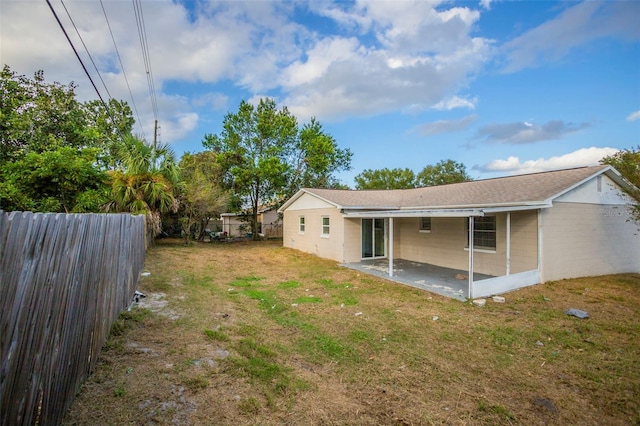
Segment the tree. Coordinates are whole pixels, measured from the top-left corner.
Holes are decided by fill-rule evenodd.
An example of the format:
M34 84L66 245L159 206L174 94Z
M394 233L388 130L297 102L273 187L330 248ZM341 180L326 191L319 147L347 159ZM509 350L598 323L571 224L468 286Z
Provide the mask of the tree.
M223 170L217 161L215 153L206 151L195 154L185 153L180 162L180 167L183 180L180 189L180 220L185 236L185 243L190 243L192 225L199 223L199 232L198 239L203 239L206 226L211 218L218 217L221 213L226 211L230 199L229 194L222 186Z
M106 106L100 100L94 100L83 103L77 101L74 84L63 85L57 82L49 83L45 81L43 71L35 72L33 79L18 75L5 65L0 73L0 163L16 160L31 152L52 151L64 146L79 149L91 147L98 149L98 160L101 166L114 168L114 154L123 137L131 134L134 121L131 110L126 102L111 99Z
M180 181L179 169L176 163L174 153L168 145L155 146L137 137L130 136L125 139L118 152L118 161L120 165L116 170L110 172L113 200L105 209L147 215L147 228L152 237L158 234L161 229L161 223L160 214L171 211L177 212L177 204L174 193Z
M261 99L257 107L242 100L238 112L227 114L223 122L223 130L220 135L206 134L202 146L217 154L217 160L224 170L223 186L231 191L231 204L240 201L240 207L245 207L249 211L251 228L254 240L258 238L258 216L260 207L275 204L291 195L303 186L337 187L339 184L332 174L338 171L349 169L352 155L348 149L340 149L333 138L324 131L319 123L313 119L299 130L296 118L284 107L278 111L274 99Z
M632 207L632 214L635 221L640 223L640 146L636 149L627 149L621 150L616 153L601 160L601 164L607 164L612 166L626 179L636 187L627 193L637 201Z
M91 101L83 104L76 99L74 84L47 83L43 71L36 72L33 78L18 75L5 65L0 73L0 184L0 201L4 210L67 211L99 211L99 206L108 201L108 192L105 186L105 169L114 167L113 153L124 135L129 135L134 122L126 102L111 100L108 109L99 101Z
M96 212L108 199L109 194L106 174L94 166L96 159L96 149L79 150L71 147L60 147L59 149L40 153L32 152L13 162L7 162L0 170L0 208L10 211L65 212Z
M80 106L86 119L85 127L82 134L87 139L87 144L100 149L99 163L103 167L109 169L115 169L117 166L117 152L124 136L131 135L135 121L128 103L110 98L106 106L99 100L88 101Z
M324 132L321 124L313 117L310 122L304 125L300 131L293 148L292 153L289 158L291 169L287 191L282 198L291 198L301 187L324 188L334 188L341 185L332 174L340 171L349 170L353 153L348 149L340 149L333 137Z
M297 121L285 106L279 111L273 99L261 99L257 107L244 101L240 104L238 112L227 114L223 122L223 130L221 135L206 135L203 145L217 153L219 160L227 174L226 181L241 198L251 207L251 227L253 238L258 240L258 215L260 205L275 200L287 186L287 178L289 174L289 166L285 160L294 143L297 135Z
M422 187L427 186L432 186L470 181L473 179L467 174L464 164L449 159L447 160L443 160L434 165L427 165L416 177L416 186Z
M356 189L364 190L365 189L400 189L415 188L415 175L413 171L407 168L402 169L400 168L389 169L385 168L376 170L368 169L365 170L354 178L355 179Z
M30 152L40 152L57 149L62 146L81 148L86 146L82 133L85 123L84 117L75 96L73 82L66 86L56 83L50 84L45 82L43 71L38 71L32 79L17 75L5 65L0 76L0 162L18 159Z

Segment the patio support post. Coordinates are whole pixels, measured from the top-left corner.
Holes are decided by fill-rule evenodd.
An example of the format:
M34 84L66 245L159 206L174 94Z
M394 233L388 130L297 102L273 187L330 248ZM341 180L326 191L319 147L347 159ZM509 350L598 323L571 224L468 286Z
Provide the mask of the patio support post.
M506 219L506 276L510 275L510 271L511 245L511 212L507 212Z
M537 267L540 275L541 282L544 282L544 272L542 269L542 259L543 255L542 248L543 243L542 220L542 210L538 209L537 213L538 229L538 242L537 240L538 248L537 253L538 257L537 262Z
M474 217L471 216L468 218L469 222L469 258L468 291L468 298L471 299L473 294L473 265L474 261L473 257L474 247Z
M393 217L389 217L389 221L388 226L389 226L388 235L389 242L388 243L388 256L389 272L389 276L393 278L393 258L394 254L393 251L394 243L393 245L394 236L393 232L394 230L393 221Z

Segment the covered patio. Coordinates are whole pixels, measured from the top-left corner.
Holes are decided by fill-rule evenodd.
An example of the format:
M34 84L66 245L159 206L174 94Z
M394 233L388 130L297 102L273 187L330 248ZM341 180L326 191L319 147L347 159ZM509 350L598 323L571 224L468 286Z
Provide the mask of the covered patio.
M357 263L346 263L341 266L360 271L375 276L459 300L466 301L469 293L468 271L454 269L423 263L398 259L393 259L393 276L389 276L389 262L387 258L383 259L363 260ZM473 273L473 282L491 278L494 276L482 274Z

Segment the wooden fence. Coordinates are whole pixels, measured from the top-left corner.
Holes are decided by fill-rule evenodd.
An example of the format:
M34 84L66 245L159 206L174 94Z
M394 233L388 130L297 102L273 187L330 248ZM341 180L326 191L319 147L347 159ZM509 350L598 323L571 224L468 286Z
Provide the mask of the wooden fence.
M56 425L60 423L82 383L93 369L102 346L120 312L130 304L143 265L145 253L145 223L143 217L120 214L40 214L17 212L7 213L0 211L0 417L2 425Z

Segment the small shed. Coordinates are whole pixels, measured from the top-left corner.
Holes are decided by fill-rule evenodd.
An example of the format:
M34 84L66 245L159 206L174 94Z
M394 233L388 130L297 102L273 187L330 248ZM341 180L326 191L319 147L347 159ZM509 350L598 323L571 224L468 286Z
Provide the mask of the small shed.
M269 238L278 238L282 236L282 222L279 213L275 207L264 207L259 209L258 214L258 229L259 233ZM250 224L248 214L236 212L237 213L225 213L221 214L222 225L222 229L230 237L246 236L250 232Z

